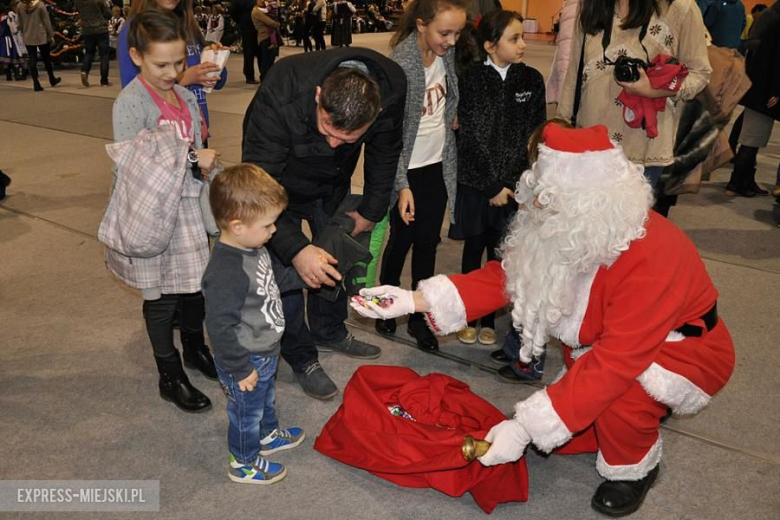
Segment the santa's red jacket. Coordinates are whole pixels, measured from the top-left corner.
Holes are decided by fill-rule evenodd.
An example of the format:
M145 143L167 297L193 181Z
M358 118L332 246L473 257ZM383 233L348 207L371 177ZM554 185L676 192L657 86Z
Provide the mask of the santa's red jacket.
M702 318L716 304L717 292L693 243L672 223L652 211L643 238L635 241L609 268L601 267L585 281L572 315L564 318L555 330L565 346L566 366L557 381L515 406L535 445L548 452L570 440L573 434L588 428L610 404L619 399L637 380L651 397L678 413L694 413L704 407L729 379L735 363L732 341L722 319L708 332ZM445 334L460 330L470 321L509 304L505 291L505 276L500 264L495 261L466 275L438 276L421 282L419 287L432 310L427 316L434 331ZM704 328L702 337L689 337L675 330L687 324Z

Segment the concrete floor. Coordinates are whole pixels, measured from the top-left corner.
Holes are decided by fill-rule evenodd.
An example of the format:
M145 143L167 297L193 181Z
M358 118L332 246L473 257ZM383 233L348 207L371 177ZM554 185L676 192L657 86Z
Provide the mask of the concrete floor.
M225 518L238 515L287 519L310 518L436 518L469 519L483 514L470 497L452 498L428 489L404 489L329 459L310 449L317 433L340 404L340 397L324 404L303 396L287 364L281 363L278 378L278 411L284 425L301 425L309 434L304 446L276 458L288 466L288 479L270 488L232 485L226 478L224 398L218 386L195 374L191 380L214 400L215 409L205 415L184 415L157 397L155 368L141 317L139 295L115 282L105 271L96 232L111 186L110 162L103 147L112 140L111 105L120 88L81 87L77 69L61 71L62 85L34 94L31 83L0 82L0 167L14 179L7 198L0 203L0 423L0 479L159 479L162 505L155 518ZM697 417L668 420L663 432L665 447L661 479L634 518L778 519L780 508L780 357L775 341L780 335L780 237L777 208L770 197L728 198L722 194L729 171L721 168L697 195L684 196L670 217L695 241L720 292L719 310L731 330L737 349L737 368L728 386ZM487 357L490 348L461 346L453 336L445 339L440 357L425 354L402 342L373 336L370 322L353 317L355 335L383 347L383 356L372 364L407 365L422 374L439 371L467 382L474 391L509 413L514 402L531 394L537 387L500 383ZM600 479L594 469L595 456L543 457L529 451L530 498L527 503L498 506L492 518L597 518L588 503ZM209 95L213 137L210 142L227 164L240 161L241 120L255 89L243 83L240 55L230 60L231 78L224 90ZM779 132L759 157L759 181L772 186L780 152ZM342 389L359 362L325 353L320 362ZM460 244L444 238L436 270L456 273L460 264ZM547 76L555 47L533 42L527 50L527 61ZM354 43L387 52L388 34L357 35ZM561 359L553 348L548 363L546 381L557 372ZM100 513L92 518L128 517ZM360 190L362 178L355 175L355 190ZM286 46L283 55L300 51ZM506 316L498 324L506 331ZM113 64L112 80L119 84ZM64 517L91 517L82 513Z

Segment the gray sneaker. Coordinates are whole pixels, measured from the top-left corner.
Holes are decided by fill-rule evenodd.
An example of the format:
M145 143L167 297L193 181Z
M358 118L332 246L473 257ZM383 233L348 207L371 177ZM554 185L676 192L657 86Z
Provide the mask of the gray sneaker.
M363 342L357 339L349 332L345 338L337 342L317 345L318 350L324 352L336 352L352 358L365 359L375 359L380 357L382 351L379 347Z
M301 373L294 372L303 390L309 396L321 400L329 400L338 394L338 389L335 384L324 371L319 362L315 362L310 365Z

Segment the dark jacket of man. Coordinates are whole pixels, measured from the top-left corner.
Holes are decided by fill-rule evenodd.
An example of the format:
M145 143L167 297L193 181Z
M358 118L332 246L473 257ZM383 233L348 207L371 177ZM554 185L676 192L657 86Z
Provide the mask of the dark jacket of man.
M252 10L256 5L256 0L232 0L229 12L231 17L237 25L240 31L254 31L255 29L251 17Z
M108 34L108 20L112 17L110 0L75 0L74 5L79 14L81 21L82 33L86 35Z
M746 71L753 84L740 103L744 106L780 121L780 102L770 109L766 105L770 97L780 97L780 2L776 2L769 9L765 10L752 26L746 42L747 53L746 62Z
M310 216L313 203L321 199L324 211L331 216L349 191L351 180L362 148L365 143L363 198L357 212L369 221L377 222L384 218L388 208L402 145L402 135L406 88L406 79L402 69L393 61L372 50L359 48L345 48L291 56L277 62L259 88L246 113L243 128L242 160L259 165L285 187L289 197L289 206L276 223L277 231L269 245L276 255L287 265L310 242L292 216L303 217ZM331 148L318 130L316 116L315 90L336 67L347 61L356 61L365 65L380 87L382 110L376 121L356 143Z

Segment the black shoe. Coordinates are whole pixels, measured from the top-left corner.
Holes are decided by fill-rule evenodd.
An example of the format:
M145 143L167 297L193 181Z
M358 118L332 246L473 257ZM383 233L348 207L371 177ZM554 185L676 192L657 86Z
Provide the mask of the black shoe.
M504 351L503 349L499 349L490 353L490 357L492 361L500 365L506 365L510 363L510 359Z
M260 83L257 80L253 79L247 79L245 84L256 85Z
M38 80L34 81L34 91L43 91L44 89Z
M184 366L191 369L195 369L199 371L207 378L213 380L218 380L218 375L215 367L213 358L207 346L203 345L201 348L193 351L184 350L183 360Z
M747 187L741 187L734 184L730 182L726 185L725 194L729 196L739 195L743 197L750 198L755 197L758 193L751 188Z
M432 332L428 328L424 322L414 321L410 321L407 330L408 334L415 338L418 349L428 352L439 351L439 346L438 341Z
M309 365L302 373L294 372L303 390L309 396L321 400L328 400L334 397L338 394L338 389L335 384L324 371L318 361Z
M764 196L769 194L769 191L762 188L761 187L755 180L753 180L750 187L758 195Z
M622 517L633 513L639 509L648 491L654 484L658 476L660 465L656 465L643 479L635 481L604 481L597 489L592 499L591 504L596 511L611 517Z
M180 359L177 352L175 357L168 359L155 358L160 375L159 386L160 396L165 400L171 402L183 411L195 413L206 411L211 407L211 402L208 397L193 386L192 386L182 368Z
M381 357L381 348L361 341L355 338L352 334L348 333L346 337L340 341L327 343L317 343L317 350L324 352L336 352L352 358L361 359L375 359Z
M380 334L384 336L394 336L397 327L395 319L391 319L385 320L379 319L375 321L375 330Z
M51 87L54 87L62 81L61 78L57 77L50 77L50 83Z
M1 169L0 172L0 200L4 199L6 195L6 189L11 183L11 178L5 174Z

